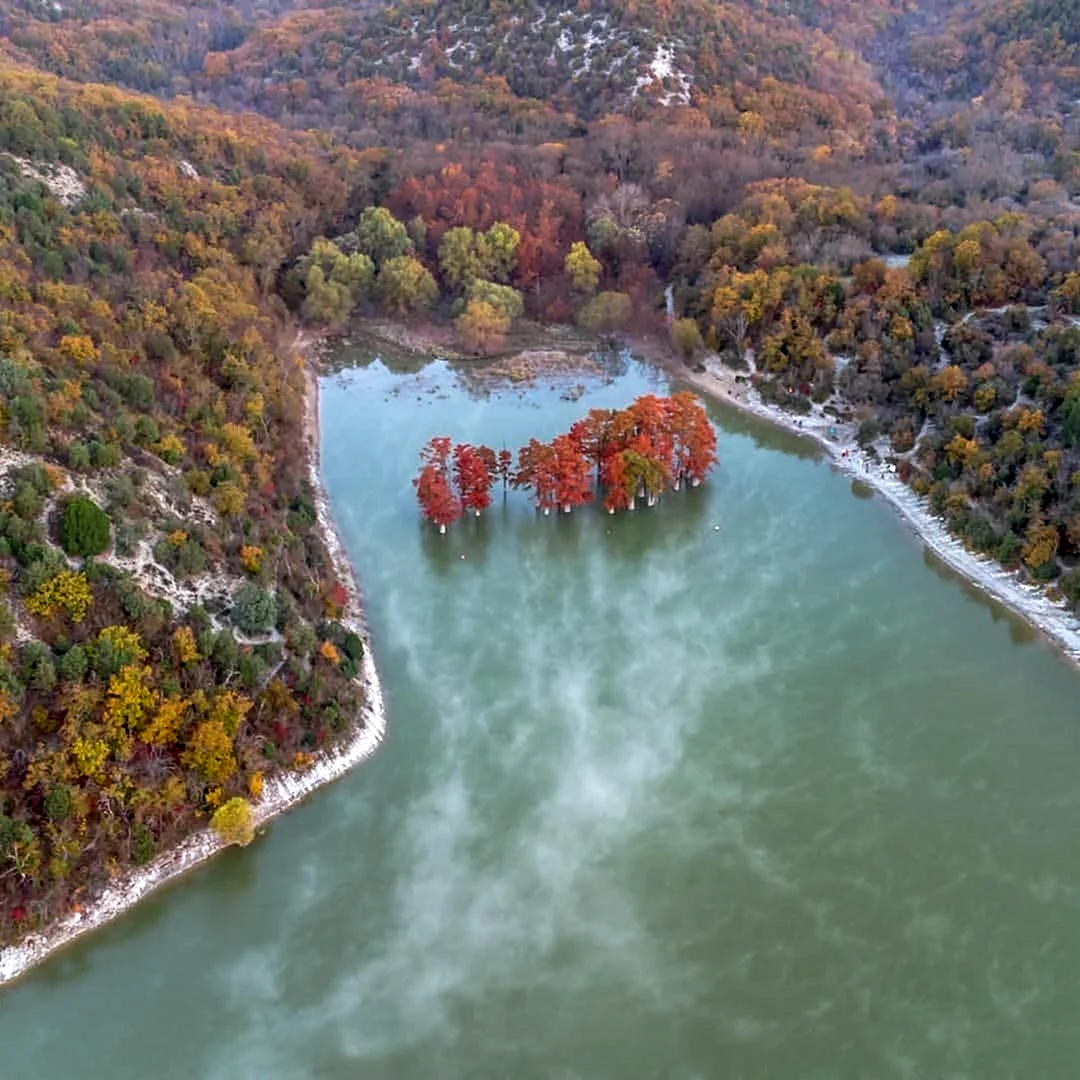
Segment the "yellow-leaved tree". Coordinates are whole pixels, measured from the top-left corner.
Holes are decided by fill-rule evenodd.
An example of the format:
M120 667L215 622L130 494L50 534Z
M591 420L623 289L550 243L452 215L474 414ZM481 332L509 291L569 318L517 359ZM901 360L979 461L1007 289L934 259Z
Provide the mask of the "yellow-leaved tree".
M184 763L196 771L205 782L211 785L224 784L236 771L237 763L233 749L233 741L226 731L222 719L208 719L199 724L194 733L183 756Z
M251 842L254 837L254 823L250 805L246 799L238 796L227 801L216 810L211 819L211 826L225 843L245 846Z
M47 617L62 611L75 623L81 622L89 612L92 602L92 592L85 574L64 570L42 583L27 599L26 606L32 614Z

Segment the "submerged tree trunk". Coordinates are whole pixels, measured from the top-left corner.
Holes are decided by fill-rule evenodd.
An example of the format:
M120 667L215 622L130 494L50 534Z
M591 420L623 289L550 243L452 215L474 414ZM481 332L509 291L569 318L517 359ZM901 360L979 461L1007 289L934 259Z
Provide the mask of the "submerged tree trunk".
M445 523L441 523L439 526L439 534L445 535L447 531L447 527Z

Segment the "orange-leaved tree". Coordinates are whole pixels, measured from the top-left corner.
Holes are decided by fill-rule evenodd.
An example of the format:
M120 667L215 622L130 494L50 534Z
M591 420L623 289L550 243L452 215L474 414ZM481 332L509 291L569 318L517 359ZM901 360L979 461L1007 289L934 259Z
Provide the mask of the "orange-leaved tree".
M452 443L450 437L436 436L431 439L421 452L421 471L413 481L421 509L426 519L438 526L441 533L445 533L448 526L460 517L463 510L460 498L454 489L451 465Z

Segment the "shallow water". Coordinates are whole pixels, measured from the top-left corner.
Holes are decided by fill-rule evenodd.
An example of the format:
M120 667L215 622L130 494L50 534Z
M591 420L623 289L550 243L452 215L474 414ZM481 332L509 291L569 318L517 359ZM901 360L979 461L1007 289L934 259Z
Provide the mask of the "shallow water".
M0 994L0 1077L325 1078L1072 1077L1080 1051L1080 862L1078 675L1014 621L945 574L878 499L868 500L798 441L731 414L719 415L721 466L704 489L668 496L656 511L538 518L518 493L440 539L419 523L410 485L417 447L433 432L502 446L550 436L593 405L621 405L654 384L637 366L569 403L555 387L470 398L442 364L400 376L375 363L323 382L324 471L340 525L363 582L389 707L390 736L374 760L275 825L252 849L230 852Z

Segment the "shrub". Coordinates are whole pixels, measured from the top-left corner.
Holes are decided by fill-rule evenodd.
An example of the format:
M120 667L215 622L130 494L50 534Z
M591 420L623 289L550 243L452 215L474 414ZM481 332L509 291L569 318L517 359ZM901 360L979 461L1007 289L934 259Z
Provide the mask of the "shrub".
M89 661L86 649L79 644L75 644L67 651L59 661L58 668L61 678L70 683L77 683L82 681L88 669Z
M1014 532L1010 531L1005 534L997 548L996 556L999 562L1008 567L1012 567L1018 562L1023 545L1019 537Z
M82 443L74 442L69 446L68 453L68 460L71 468L78 471L85 471L89 469L91 465L91 457L89 447Z
M63 611L76 623L81 622L89 612L92 602L92 594L85 575L64 570L40 584L28 598L26 602L27 609L33 614L48 617L59 611Z
M364 651L364 647L362 639L356 634L350 631L345 635L343 646L345 654L352 659L358 661L362 659Z
M144 865L150 862L155 853L156 845L152 831L145 823L140 822L135 825L133 836L132 857L136 865Z
M673 323L670 330L672 344L684 360L688 362L704 347L700 331L696 321L691 318L682 318Z
M45 813L49 820L55 822L63 822L70 816L72 809L72 801L71 792L67 785L61 783L50 786L46 794L44 802Z
M261 569L264 556L264 550L258 546L245 544L241 547L240 554L241 562L245 570L252 574L257 574Z
M617 332L630 320L633 308L631 298L624 293L609 291L601 293L582 307L578 314L578 323L588 331L601 334Z
M251 842L254 837L254 826L250 804L243 797L234 797L218 808L211 818L211 826L225 843L245 846Z
M245 634L253 635L267 632L275 625L277 610L276 596L272 593L261 589L253 583L246 583L238 589L233 598L231 617L234 624Z
M84 496L77 496L67 501L63 509L60 527L60 538L63 549L69 555L87 557L102 553L108 548L110 536L110 519L91 499Z
M249 653L240 657L239 666L239 676L244 687L250 690L256 687L266 669L266 664L257 653Z
M864 449L868 447L878 438L881 433L881 426L877 419L871 417L863 420L860 424L857 432L856 439L858 445Z
M1074 608L1080 610L1080 569L1074 569L1065 574L1060 580L1059 585L1062 592Z
M12 507L16 515L26 521L32 521L37 518L44 506L44 498L32 485L24 481L19 481L16 486L12 500Z
M311 625L302 619L298 619L294 622L290 623L286 629L286 637L291 647L296 654L302 657L307 657L314 650L318 643L318 639Z

